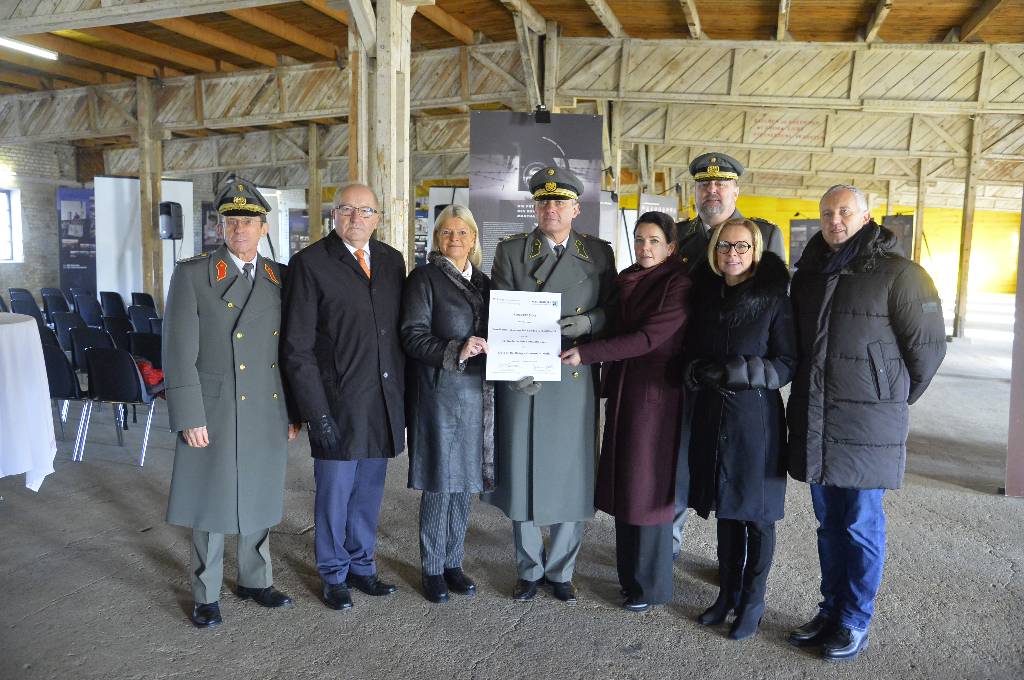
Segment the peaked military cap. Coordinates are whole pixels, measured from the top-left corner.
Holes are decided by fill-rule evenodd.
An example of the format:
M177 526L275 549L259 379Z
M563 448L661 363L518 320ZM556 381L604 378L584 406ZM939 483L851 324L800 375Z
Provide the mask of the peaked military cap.
M270 212L271 207L252 182L231 174L224 181L220 192L216 200L217 209L220 214L228 216L244 216L265 215Z
M696 181L736 179L744 173L744 167L740 162L729 155L718 152L709 152L701 155L692 160L689 166L689 171Z
M540 170L529 179L529 189L534 200L561 199L577 199L583 194L583 182L570 171L552 166L548 166Z

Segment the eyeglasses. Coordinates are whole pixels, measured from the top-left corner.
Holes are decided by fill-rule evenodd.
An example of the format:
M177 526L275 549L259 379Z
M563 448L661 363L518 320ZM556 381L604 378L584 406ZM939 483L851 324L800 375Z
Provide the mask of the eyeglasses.
M438 232L440 237L446 239L451 237L456 236L461 239L465 239L470 236L471 232L467 230L463 230L455 231L448 229L443 229Z
M741 255L744 254L750 250L752 245L744 241L733 242L735 243L719 240L716 245L716 251L721 254L727 254L734 249L736 253Z
M336 207L340 214L347 217L350 217L356 214L364 218L370 218L376 214L382 214L383 211L367 206L359 207L343 204Z

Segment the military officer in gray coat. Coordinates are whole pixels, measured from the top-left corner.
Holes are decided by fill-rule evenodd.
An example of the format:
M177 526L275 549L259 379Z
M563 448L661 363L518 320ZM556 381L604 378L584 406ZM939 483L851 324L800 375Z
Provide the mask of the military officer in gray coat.
M268 607L291 607L291 599L274 588L269 548L269 528L281 520L288 440L295 438L299 427L290 425L278 362L278 346L281 315L282 266L257 254L259 239L268 232L266 216L270 206L250 182L233 176L227 179L216 202L225 243L215 251L179 262L171 279L163 328L163 365L171 431L178 432L167 516L168 523L192 528L191 586L195 604L190 619L202 629L222 623L218 600L222 582L224 534L237 534L238 596Z
M518 575L512 598L519 601L533 599L542 580L549 582L556 598L573 603L577 595L571 580L585 521L593 517L598 403L598 372L589 366L563 367L560 382L537 383L529 375L516 382L498 383L495 389L496 412L495 435L496 490L486 498L512 519ZM605 241L574 231L571 224L580 211L578 198L583 189L582 181L566 170L549 166L536 173L529 182L539 226L533 232L508 236L497 246L492 271L493 289L561 293L562 350L601 334L607 326L615 275L613 251ZM545 550L540 527L550 526L550 542Z

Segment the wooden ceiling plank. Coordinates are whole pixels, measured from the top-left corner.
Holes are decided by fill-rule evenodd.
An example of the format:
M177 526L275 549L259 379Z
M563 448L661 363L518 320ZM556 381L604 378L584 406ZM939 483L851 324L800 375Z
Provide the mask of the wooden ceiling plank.
M274 67L278 66L278 61L276 53L243 40L188 19L178 18L155 20L151 23L176 33L264 65Z
M153 78L164 76L171 77L185 74L180 71L164 67L93 47L70 39L50 34L40 34L19 37L20 41L86 61L136 75L140 75Z
M348 26L350 20L348 14L343 11L327 5L326 0L302 0L303 4L308 6L335 20L344 25Z
M624 38L629 37L616 16L605 0L585 0L587 4L598 19L608 32L614 38Z
M1001 6L1005 4L1006 0L987 0L981 5L975 11L960 28L959 41L964 42L971 40L982 29L984 25Z
M0 47L0 62L5 62L33 70L48 73L66 78L84 84L97 84L105 82L124 82L124 78L111 74L104 74L91 69L35 57L21 52Z
M418 13L466 45L471 45L475 43L475 38L473 30L465 24L435 5L422 5L417 8Z
M779 0L776 30L776 40L783 41L788 39L788 29L790 17L791 5L791 0Z
M703 32L699 13L696 4L696 0L680 0L680 4L683 11L691 38L696 39L707 39L707 35Z
M523 15L531 31L538 34L545 34L547 19L542 15L526 0L500 0L502 5L506 7L512 14L518 13Z
M227 14L238 20L256 27L263 31L276 36L332 60L336 59L338 50L337 46L292 24L282 20L266 12L256 9L239 9L237 10L227 10Z
M197 71L208 72L224 71L229 72L240 70L238 66L221 60L217 60L175 47L168 44L147 38L116 27L96 27L79 31L80 33L97 38L105 42L118 45L126 49L180 65Z
M878 40L878 34L881 28L892 9L893 0L879 0L871 18L864 33L864 41L869 43Z

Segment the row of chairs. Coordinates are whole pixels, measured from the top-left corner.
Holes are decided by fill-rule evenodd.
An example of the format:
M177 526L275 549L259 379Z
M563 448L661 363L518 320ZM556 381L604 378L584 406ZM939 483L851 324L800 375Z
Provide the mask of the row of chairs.
M84 318L89 325L101 327L101 317L106 316L122 318L133 318L132 308L136 308L138 314L144 309L148 309L150 316L157 316L155 302L149 293L132 293L132 307L126 307L120 293L101 290L99 302L92 292L84 289L72 288L70 301L59 288L41 288L41 295L44 307L40 310L31 292L23 288L9 288L11 304L9 309L0 296L0 311L12 311L40 318L53 325L52 313L74 311Z

